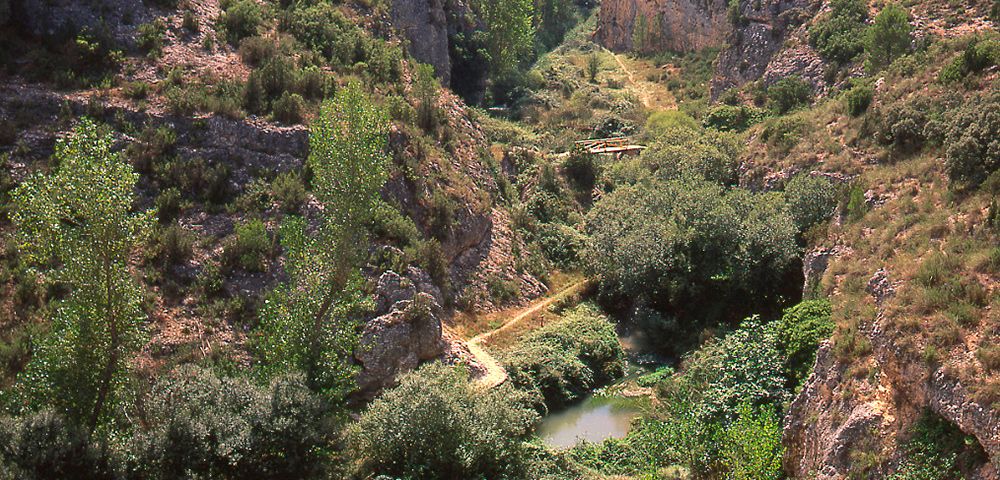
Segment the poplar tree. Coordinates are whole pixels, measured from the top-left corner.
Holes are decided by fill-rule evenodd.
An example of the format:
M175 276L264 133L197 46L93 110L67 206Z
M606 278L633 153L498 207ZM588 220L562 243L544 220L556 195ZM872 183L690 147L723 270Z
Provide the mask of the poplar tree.
M380 190L386 179L387 148L389 119L382 110L374 106L355 82L341 90L321 107L320 115L310 126L310 152L307 163L313 174L312 189L322 214L314 226L298 216L285 221L280 230L282 244L286 252L287 283L274 291L263 306L257 345L263 371L267 377L296 369L305 373L309 387L335 400L347 393L351 387L355 370L350 359L358 341L356 320L372 301L362 292L363 282L359 267L367 253L367 235L380 199Z
M113 152L113 135L85 118L68 137L57 143L55 154L56 168L51 174L38 173L30 177L13 192L14 212L12 218L16 228L19 249L28 261L37 266L48 280L67 289L69 294L55 302L49 332L37 345L29 363L17 380L27 406L52 405L92 432L124 401L129 361L144 343L146 315L142 309L143 290L130 271L129 259L148 233L154 221L153 211L134 212L134 189L139 176L118 152Z

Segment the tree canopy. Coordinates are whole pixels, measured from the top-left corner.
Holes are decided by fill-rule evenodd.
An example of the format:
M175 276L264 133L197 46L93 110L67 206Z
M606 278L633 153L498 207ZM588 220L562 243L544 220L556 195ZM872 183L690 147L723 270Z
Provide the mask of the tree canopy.
M12 193L15 207L12 219L17 228L19 248L27 260L41 267L51 282L68 287L70 293L57 301L52 311L50 332L39 343L29 364L18 378L19 387L28 395L24 400L34 406L51 405L91 430L108 417L109 410L125 401L126 365L144 341L146 315L142 307L143 291L132 275L128 259L144 240L154 221L153 211L134 212L135 186L139 176L113 147L113 135L85 118L67 138L57 142L55 157L57 166L52 174L34 174Z

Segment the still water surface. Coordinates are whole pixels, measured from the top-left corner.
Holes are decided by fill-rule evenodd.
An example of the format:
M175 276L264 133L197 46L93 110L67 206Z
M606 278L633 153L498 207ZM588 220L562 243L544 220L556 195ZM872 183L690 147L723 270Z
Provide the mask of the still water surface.
M548 445L558 448L572 447L580 441L600 442L608 438L622 438L628 433L631 421L639 414L639 409L619 399L600 398L591 396L581 402L556 412L551 413L542 420L537 433Z

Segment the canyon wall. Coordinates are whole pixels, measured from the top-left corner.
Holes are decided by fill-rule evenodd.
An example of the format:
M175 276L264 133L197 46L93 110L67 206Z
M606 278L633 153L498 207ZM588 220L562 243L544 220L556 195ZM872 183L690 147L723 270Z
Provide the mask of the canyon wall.
M730 27L727 17L727 0L603 0L595 38L605 47L618 51L635 51L651 53L667 50L684 52L722 46Z

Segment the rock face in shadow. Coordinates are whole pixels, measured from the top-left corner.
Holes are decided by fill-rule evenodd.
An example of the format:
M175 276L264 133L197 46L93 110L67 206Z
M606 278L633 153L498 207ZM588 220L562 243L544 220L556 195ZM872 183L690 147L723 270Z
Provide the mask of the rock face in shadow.
M407 41L407 50L416 60L433 66L436 74L444 86L451 86L453 63L451 56L453 51L452 39L456 36L470 37L478 26L472 11L466 0L392 0L390 15L393 26Z
M597 29L595 36L599 43L612 50L651 53L667 50L678 51L697 51L705 48L722 46L730 26L727 17L727 0L603 0Z
M444 0L393 0L391 7L391 17L393 26L410 41L407 46L409 53L420 62L428 64L434 67L436 73L444 85L448 85L450 81L451 63L449 53L447 17L444 8Z

